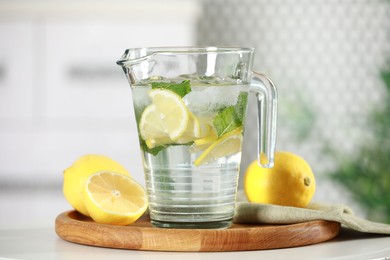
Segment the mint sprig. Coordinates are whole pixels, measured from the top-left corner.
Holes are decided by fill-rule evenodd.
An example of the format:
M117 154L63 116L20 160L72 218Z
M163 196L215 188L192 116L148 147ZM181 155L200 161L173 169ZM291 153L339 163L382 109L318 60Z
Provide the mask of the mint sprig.
M180 83L160 82L153 82L151 83L152 89L165 89L170 90L174 92L180 96L183 97L189 93L191 92L190 80L185 80Z
M213 124L217 133L218 138L227 133L243 125L247 103L248 93L244 92L241 92L235 105L226 107L219 111L213 120Z

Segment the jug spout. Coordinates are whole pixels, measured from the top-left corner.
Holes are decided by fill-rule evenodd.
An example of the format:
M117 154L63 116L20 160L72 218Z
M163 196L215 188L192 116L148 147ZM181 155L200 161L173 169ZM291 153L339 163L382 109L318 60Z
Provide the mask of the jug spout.
M151 53L147 48L136 48L134 49L126 49L124 53L121 57L116 63L120 66L121 66L131 86L135 84L136 82L136 77L137 79L136 73L137 69L133 69L139 65L150 57Z
M123 67L130 67L139 63L145 60L150 56L152 52L146 48L136 48L134 49L126 49L124 53L121 57L117 62L117 64Z

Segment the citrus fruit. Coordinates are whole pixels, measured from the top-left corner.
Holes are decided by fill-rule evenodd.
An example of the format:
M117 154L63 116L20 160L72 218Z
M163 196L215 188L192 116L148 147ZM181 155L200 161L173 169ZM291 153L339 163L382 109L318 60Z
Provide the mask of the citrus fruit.
M201 130L201 125L199 120L198 119L193 113L189 112L189 118L188 123L186 129L178 139L177 137L177 143L186 143L194 141L196 138L200 138L202 129Z
M197 139L195 140L193 145L190 148L190 152L193 153L203 151L208 148L211 144L217 140L218 138L215 132L216 131L211 131L215 134L211 134L203 138Z
M212 125L212 121L208 122L204 120L202 120L202 129L201 133L202 133L200 138L194 140L194 144L191 146L190 151L192 153L203 151L206 149L213 143L218 139L217 133Z
M86 182L84 194L84 201L89 214L93 220L99 223L118 225L128 225L136 221L146 210L148 205L147 200L146 193L143 187L131 178L127 176L111 171L103 171L94 174L89 177Z
M152 104L145 108L141 116L139 127L140 129L141 136L145 141L146 145L151 149L157 146L168 144L185 144L206 136L210 130L209 122L199 118L189 111L180 96L170 90L162 89L154 89L148 92L152 102Z
M196 166L213 161L219 158L234 154L240 152L241 148L242 138L242 127L238 128L225 134L215 141L208 146L195 161L194 163Z
M206 119L203 119L201 120L202 124L202 131L201 138L194 140L195 145L200 146L209 145L217 140L218 138L217 134L213 126L211 125L213 124L211 120L207 121Z
M93 154L88 154L78 158L71 166L64 170L63 175L63 193L67 201L78 211L84 215L89 216L88 212L84 204L83 195L85 183L89 176L96 172L104 170L109 170L114 171L120 173L124 175L130 175L128 171L119 163L108 157L103 155Z
M145 140L146 145L151 149L157 146L162 145L175 143L178 144L185 144L194 141L195 139L200 137L202 132L202 127L199 121L195 115L188 111L188 117L189 115L187 126L184 132L175 140L171 139L169 135L163 134L163 136L157 137L162 133L158 129L158 133L154 133L155 138L150 138Z
M141 137L145 140L163 138L168 137L173 140L178 139L186 131L188 123L190 117L189 112L185 104L179 95L169 90L154 89L149 91L149 95L152 101L152 104L145 108L141 116L139 125Z
M244 179L244 189L247 199L251 202L280 205L284 206L305 207L309 204L315 192L316 187L315 178L310 165L301 157L289 152L275 152L275 162L273 168L264 168L259 165L257 159L251 163L246 171Z

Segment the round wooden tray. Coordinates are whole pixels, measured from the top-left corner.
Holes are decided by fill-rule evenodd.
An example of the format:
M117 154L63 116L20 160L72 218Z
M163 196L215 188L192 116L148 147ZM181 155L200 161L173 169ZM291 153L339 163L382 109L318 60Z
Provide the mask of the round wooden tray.
M75 211L67 211L57 216L55 223L55 229L58 236L65 240L76 243L102 247L141 250L166 251L233 251L256 250L282 248L302 246L323 242L331 239L338 235L340 228L340 223L328 221L320 220L288 225L257 225L233 224L229 229L167 229L155 228L151 226L148 216L144 216L131 225L127 226L120 226L99 224Z

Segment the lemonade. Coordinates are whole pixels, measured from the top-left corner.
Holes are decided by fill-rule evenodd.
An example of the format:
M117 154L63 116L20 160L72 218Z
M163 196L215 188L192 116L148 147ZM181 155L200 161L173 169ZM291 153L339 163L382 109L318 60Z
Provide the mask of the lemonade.
M126 50L117 62L124 72L132 90L134 108L137 122L140 145L142 152L151 221L155 227L176 228L226 228L230 226L233 217L241 156L241 152L248 96L249 92L255 95L258 111L257 118L250 118L258 121L257 134L258 151L255 156L261 155L264 159L259 162L264 167L272 167L276 138L277 90L272 81L265 75L252 71L255 50L251 48L231 47L193 47L172 47L130 48Z
M141 84L132 86L133 100L139 133L140 144L143 155L146 185L149 202L149 210L153 225L159 227L184 228L225 228L230 226L233 216L239 170L241 158L241 145L243 136L243 123L245 118L249 85L245 84L215 84L216 80L178 79L174 81L161 78L144 80Z

